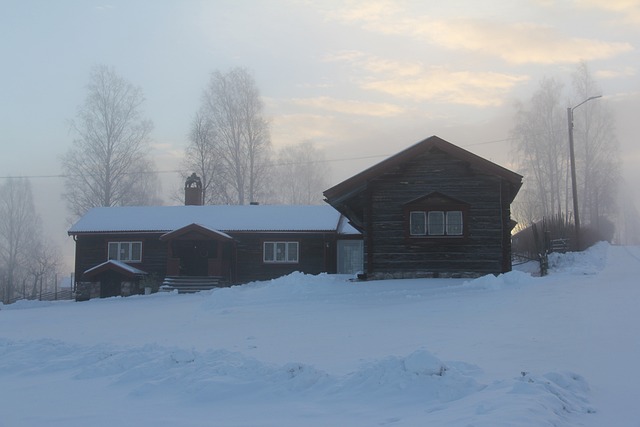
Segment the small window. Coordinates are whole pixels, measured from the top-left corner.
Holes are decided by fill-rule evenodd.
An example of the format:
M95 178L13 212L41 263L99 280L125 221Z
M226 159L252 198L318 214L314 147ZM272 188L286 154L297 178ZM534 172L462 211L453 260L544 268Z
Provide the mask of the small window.
M428 234L431 236L440 236L445 234L444 221L444 211L429 211L428 214Z
M142 242L108 242L108 260L115 260L127 262L141 262L142 246Z
M410 234L414 236L422 236L426 235L426 217L425 212L419 211L412 211L410 214Z
M463 226L462 211L450 211L446 213L446 235L463 235Z
M409 221L409 237L415 237L464 236L464 218L463 211L459 210L445 211L447 210L434 210L432 211L410 211L408 219Z
M299 257L299 246L298 242L264 242L263 259L264 263L298 263Z
M298 261L298 243L296 242L291 242L287 243L287 260L288 262L297 263Z

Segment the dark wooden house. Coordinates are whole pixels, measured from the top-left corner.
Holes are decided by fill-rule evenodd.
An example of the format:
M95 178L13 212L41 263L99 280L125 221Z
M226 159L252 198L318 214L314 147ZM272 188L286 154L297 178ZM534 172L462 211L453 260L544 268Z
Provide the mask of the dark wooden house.
M351 224L363 233L365 270L367 278L439 277L473 276L511 271L511 231L515 224L510 218L510 206L522 184L522 176L456 146L436 136L432 136L325 191L326 201L348 218Z
M75 274L79 299L133 294L142 292L143 287L153 282L162 283L167 287L187 291L271 279L297 271L310 274L326 273L354 273L362 269L362 239L360 233L351 226L341 214L330 206L220 205L202 206L198 192L188 182L185 191L187 206L117 207L94 208L77 221L68 232L76 241Z

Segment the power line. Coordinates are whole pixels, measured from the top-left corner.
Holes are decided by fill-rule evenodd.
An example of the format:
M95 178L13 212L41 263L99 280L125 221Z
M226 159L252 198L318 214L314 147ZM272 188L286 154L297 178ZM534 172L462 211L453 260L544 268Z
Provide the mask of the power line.
M268 166L274 167L299 165L319 163L330 163L378 158L388 157L391 154L378 154L374 155L362 156L343 158L337 158L299 162L269 163ZM72 178L79 175L63 174L49 174L47 175L27 175L5 176L0 176L0 179L19 179L23 178L30 179L51 179ZM188 170L175 170L138 171L126 173L129 174L166 174L171 173L184 174L188 174ZM460 145L462 147L466 147L504 142L516 139L518 137L509 137L511 138L506 138Z

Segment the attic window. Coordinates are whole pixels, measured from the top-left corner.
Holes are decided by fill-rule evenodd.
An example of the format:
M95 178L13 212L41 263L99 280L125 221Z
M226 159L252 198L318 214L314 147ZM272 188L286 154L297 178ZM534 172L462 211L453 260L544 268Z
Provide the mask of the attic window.
M405 231L406 237L413 240L417 238L462 238L466 233L466 225L469 208L467 204L439 193L431 193L431 194L414 200L404 205L404 209L406 225Z
M463 233L463 216L462 211L456 210L449 211L436 210L432 211L410 211L410 235L414 237L425 236L461 236Z

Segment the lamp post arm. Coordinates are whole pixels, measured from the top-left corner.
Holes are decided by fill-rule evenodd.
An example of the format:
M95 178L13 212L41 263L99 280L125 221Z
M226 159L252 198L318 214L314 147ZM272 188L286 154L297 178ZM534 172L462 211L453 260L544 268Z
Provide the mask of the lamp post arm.
M588 98L575 106L571 108L571 112L580 106L591 100L600 98L603 96L601 95L596 95L598 96L593 96ZM571 116L571 121L573 118L573 116Z

